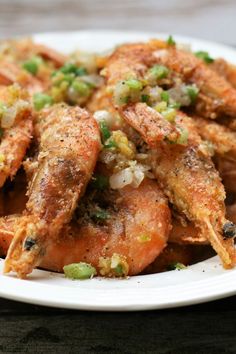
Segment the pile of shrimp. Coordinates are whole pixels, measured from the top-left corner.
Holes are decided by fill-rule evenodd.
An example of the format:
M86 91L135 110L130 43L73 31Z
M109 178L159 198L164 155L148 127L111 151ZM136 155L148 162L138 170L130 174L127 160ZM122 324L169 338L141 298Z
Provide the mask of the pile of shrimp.
M26 278L36 267L60 273L69 265L86 264L94 270L89 276L124 277L182 268L217 254L224 268L234 268L236 260L234 244L236 215L236 123L236 67L223 59L214 59L206 52L194 52L176 43L171 36L166 41L157 39L142 43L123 44L115 48L112 53L106 56L85 53L80 51L65 55L29 39L2 41L0 47L0 255L5 258L4 273L15 272L19 278Z

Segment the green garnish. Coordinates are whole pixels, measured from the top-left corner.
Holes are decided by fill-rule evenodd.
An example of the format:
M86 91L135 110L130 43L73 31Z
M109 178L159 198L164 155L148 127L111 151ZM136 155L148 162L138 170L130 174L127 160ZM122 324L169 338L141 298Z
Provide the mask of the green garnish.
M64 266L63 269L64 273L66 277L75 280L80 280L89 279L93 277L93 276L97 274L96 269L90 264L84 262L80 262L78 263L74 263Z
M105 121L100 121L102 122L99 122L100 129L101 131L103 144L109 137L110 139L111 134Z
M169 100L169 93L166 91L161 92L161 93L160 97L161 95L161 100L167 102L168 104Z
M98 210L96 210L90 213L91 218L96 220L97 221L103 221L107 220L110 216L110 214L106 211L102 209Z
M36 75L38 71L40 63L41 65L43 61L41 57L39 56L35 56L30 59L26 61L22 64L22 67L27 71L33 75Z
M94 188L99 190L103 190L107 188L108 188L109 184L109 179L108 177L103 175L95 174L93 178L92 179L91 184Z
M186 91L190 99L192 104L195 103L196 100L199 92L199 89L194 85L188 85L190 86L186 86Z
M167 269L170 270L180 270L188 268L182 263L178 262L175 263L171 263L173 264L168 265Z
M7 111L7 107L4 103L0 101L0 116L1 116Z
M108 149L111 148L116 148L117 147L117 143L115 141L112 140L108 141L108 142L104 144L104 148Z
M198 51L194 53L196 57L200 58L201 59L206 63L208 64L214 62L214 59L211 57L210 56L208 52L204 51Z
M74 80L71 85L72 88L81 96L89 96L89 95L91 91L89 85L87 83L80 81Z
M130 80L125 80L125 84L132 90L138 91L142 90L143 87L142 82L136 79L128 79Z
M169 104L169 108L179 109L181 106L181 104L177 102L172 102L174 103Z
M169 72L168 68L162 65L154 65L153 67L149 69L148 73L157 80L160 79L166 78L167 77Z
M149 100L149 95L146 94L142 94L141 97L141 102L143 102L147 103Z
M188 130L181 127L181 129L180 127L181 133L176 142L178 144L182 145L186 145L188 141Z
M170 122L174 122L176 117L177 112L176 111L174 108L167 108L167 109L161 112L161 113L165 119L169 121Z
M122 264L118 264L114 269L114 270L116 274L116 275L121 276L123 276L125 274Z
M176 45L176 43L172 36L173 35L169 35L169 36L166 42L167 42L168 45L172 46Z
M35 110L38 111L46 107L48 107L52 105L53 103L53 98L50 96L46 94L42 93L35 93L33 97L33 102Z
M76 65L72 63L67 63L59 69L59 71L65 74L75 74L75 76L80 76L87 75L87 70L83 67L79 67Z

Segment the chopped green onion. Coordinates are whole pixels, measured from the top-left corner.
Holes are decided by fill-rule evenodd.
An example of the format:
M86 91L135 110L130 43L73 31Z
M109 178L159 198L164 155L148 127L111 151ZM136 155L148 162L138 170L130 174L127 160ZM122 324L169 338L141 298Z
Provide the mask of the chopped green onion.
M175 40L173 39L172 35L169 35L169 36L166 42L167 42L168 45L172 46L176 44Z
M178 144L182 145L186 145L188 140L188 130L181 127L181 129L180 127L181 133L176 142Z
M0 117L7 111L7 107L4 103L0 101Z
M110 215L107 211L100 209L101 210L97 210L90 213L91 218L92 218L98 221L103 221L107 220L110 216Z
M67 63L59 69L59 71L65 74L75 74L76 76L80 76L87 75L87 70L83 67L79 67L76 65L72 63Z
M23 68L33 75L36 75L38 71L39 65L43 62L41 57L37 56L35 56L30 59L24 62L22 65Z
M103 175L95 174L93 178L92 177L91 185L95 188L99 190L103 190L107 188L108 188L109 184L109 179L108 177Z
M93 276L97 274L96 269L90 264L84 262L80 262L78 263L74 263L64 266L63 269L65 276L68 278L75 280L79 279L80 280L89 279L93 277Z
M160 113L167 109L167 102L163 101L162 101L158 103L157 104L154 108L156 111Z
M125 80L125 84L132 90L138 91L142 90L143 84L142 86L142 82L136 79L128 79L130 80Z
M116 148L117 147L117 143L115 141L112 140L108 141L108 142L104 144L104 148L108 149L111 148Z
M147 103L149 100L149 95L146 94L142 94L141 97L141 102L143 102Z
M174 102L170 104L169 103L169 108L179 109L181 106L182 105L178 102Z
M116 275L121 276L122 276L126 273L125 272L123 268L122 264L118 264L114 269L114 270L116 274Z
M149 69L148 73L157 80L160 79L166 78L169 72L168 68L162 65L154 65L153 67Z
M214 59L211 57L210 56L208 52L204 51L197 51L199 52L195 52L195 56L201 59L206 63L208 64L214 62Z
M71 85L72 88L81 96L89 96L90 92L91 92L90 89L89 85L87 83L80 81L74 80Z
M71 73L75 74L78 68L75 64L71 63L67 63L59 69L59 71L65 74L71 74Z
M100 123L99 121L99 124L102 136L102 141L105 142L109 137L110 139L111 134L105 121L101 121Z
M186 86L186 91L190 99L192 104L195 103L197 97L199 92L199 89L194 85L188 85L190 86Z
M87 68L82 67L78 67L75 74L77 75L75 76L84 76L88 74L87 70L85 69Z
M53 103L53 98L50 96L46 94L42 93L36 93L35 95L34 93L33 100L34 108L38 111L44 108L44 107L48 107L52 105Z
M165 119L169 121L170 122L174 122L176 117L177 112L176 111L174 108L167 108L167 109L161 112L161 113Z
M166 91L161 92L161 93L160 97L161 95L161 100L167 102L168 104L169 100L169 93Z
M172 264L171 264L166 268L169 270L181 270L186 268L186 267L183 263L177 262Z

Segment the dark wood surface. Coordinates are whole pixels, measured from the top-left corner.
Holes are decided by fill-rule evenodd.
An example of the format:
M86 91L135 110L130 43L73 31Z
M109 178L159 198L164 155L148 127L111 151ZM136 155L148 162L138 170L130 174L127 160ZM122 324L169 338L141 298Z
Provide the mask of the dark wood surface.
M195 354L202 353L213 354L236 353L236 296L227 299L205 304L182 308L158 311L123 313L108 313L73 311L46 308L0 299L0 353L110 353L132 353ZM25 0L0 0L0 36L5 37L42 31L100 28L148 30L163 31L170 33L177 33L215 40L235 45L235 32L236 24L235 20L236 6L235 0L203 0L199 1L191 0L157 0L121 0L117 2L109 0L69 0L43 0L39 1Z
M193 354L203 353L212 354L236 353L236 297L230 298L205 304L182 308L156 311L121 313L109 313L74 311L62 310L23 304L16 302L0 299L0 353L90 353L118 353L124 354L128 353Z

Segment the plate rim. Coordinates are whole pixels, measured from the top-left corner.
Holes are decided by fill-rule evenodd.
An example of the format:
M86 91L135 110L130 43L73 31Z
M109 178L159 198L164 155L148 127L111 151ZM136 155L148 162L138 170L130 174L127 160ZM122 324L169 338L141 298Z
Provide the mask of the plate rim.
M0 296L3 298L37 305L61 308L97 311L129 311L146 310L161 309L192 305L227 297L236 294L236 269L224 273L204 280L191 281L184 285L179 284L167 286L160 289L155 288L152 297L140 298L140 295L145 296L150 290L150 288L138 289L138 296L136 289L118 289L118 291L127 292L127 291L136 298L127 300L127 303L123 302L109 301L106 296L101 297L100 304L92 302L93 298L90 298L90 302L86 302L86 293L92 289L75 289L69 288L61 289L61 296L68 296L67 292L73 291L76 293L80 291L84 298L78 302L70 297L65 301L60 299L54 300L52 294L43 296L31 289L29 294L25 294L21 288L29 290L33 284L42 288L42 284L35 283L33 280L21 280L11 277L6 277L0 273L0 281L4 283L0 287ZM43 42L43 38L50 37L91 35L94 34L102 36L111 35L122 36L141 37L146 36L151 38L156 37L166 38L169 34L165 32L121 30L91 29L93 30L65 31L42 32L30 34L30 36L37 41ZM236 63L236 49L229 45L222 44L212 41L192 37L173 34L174 37L179 41L204 44L204 46L212 46L235 57ZM164 295L164 290L183 290L188 291L188 287L194 287L193 283L199 287L200 294L194 296L190 293L175 300L167 294L167 300L161 303L157 296ZM209 282L213 288L208 289L208 293L201 292L205 286L204 282ZM219 284L217 284L217 280L222 277L226 280L223 287ZM108 290L93 289L93 292L103 292ZM15 291L15 286L20 285L20 292ZM43 284L47 290L50 286ZM45 271L37 271L39 272L52 273ZM0 266L3 263L0 258ZM16 37L26 37L26 35ZM117 291L116 289L108 289L111 290ZM153 277L158 276L156 273Z

